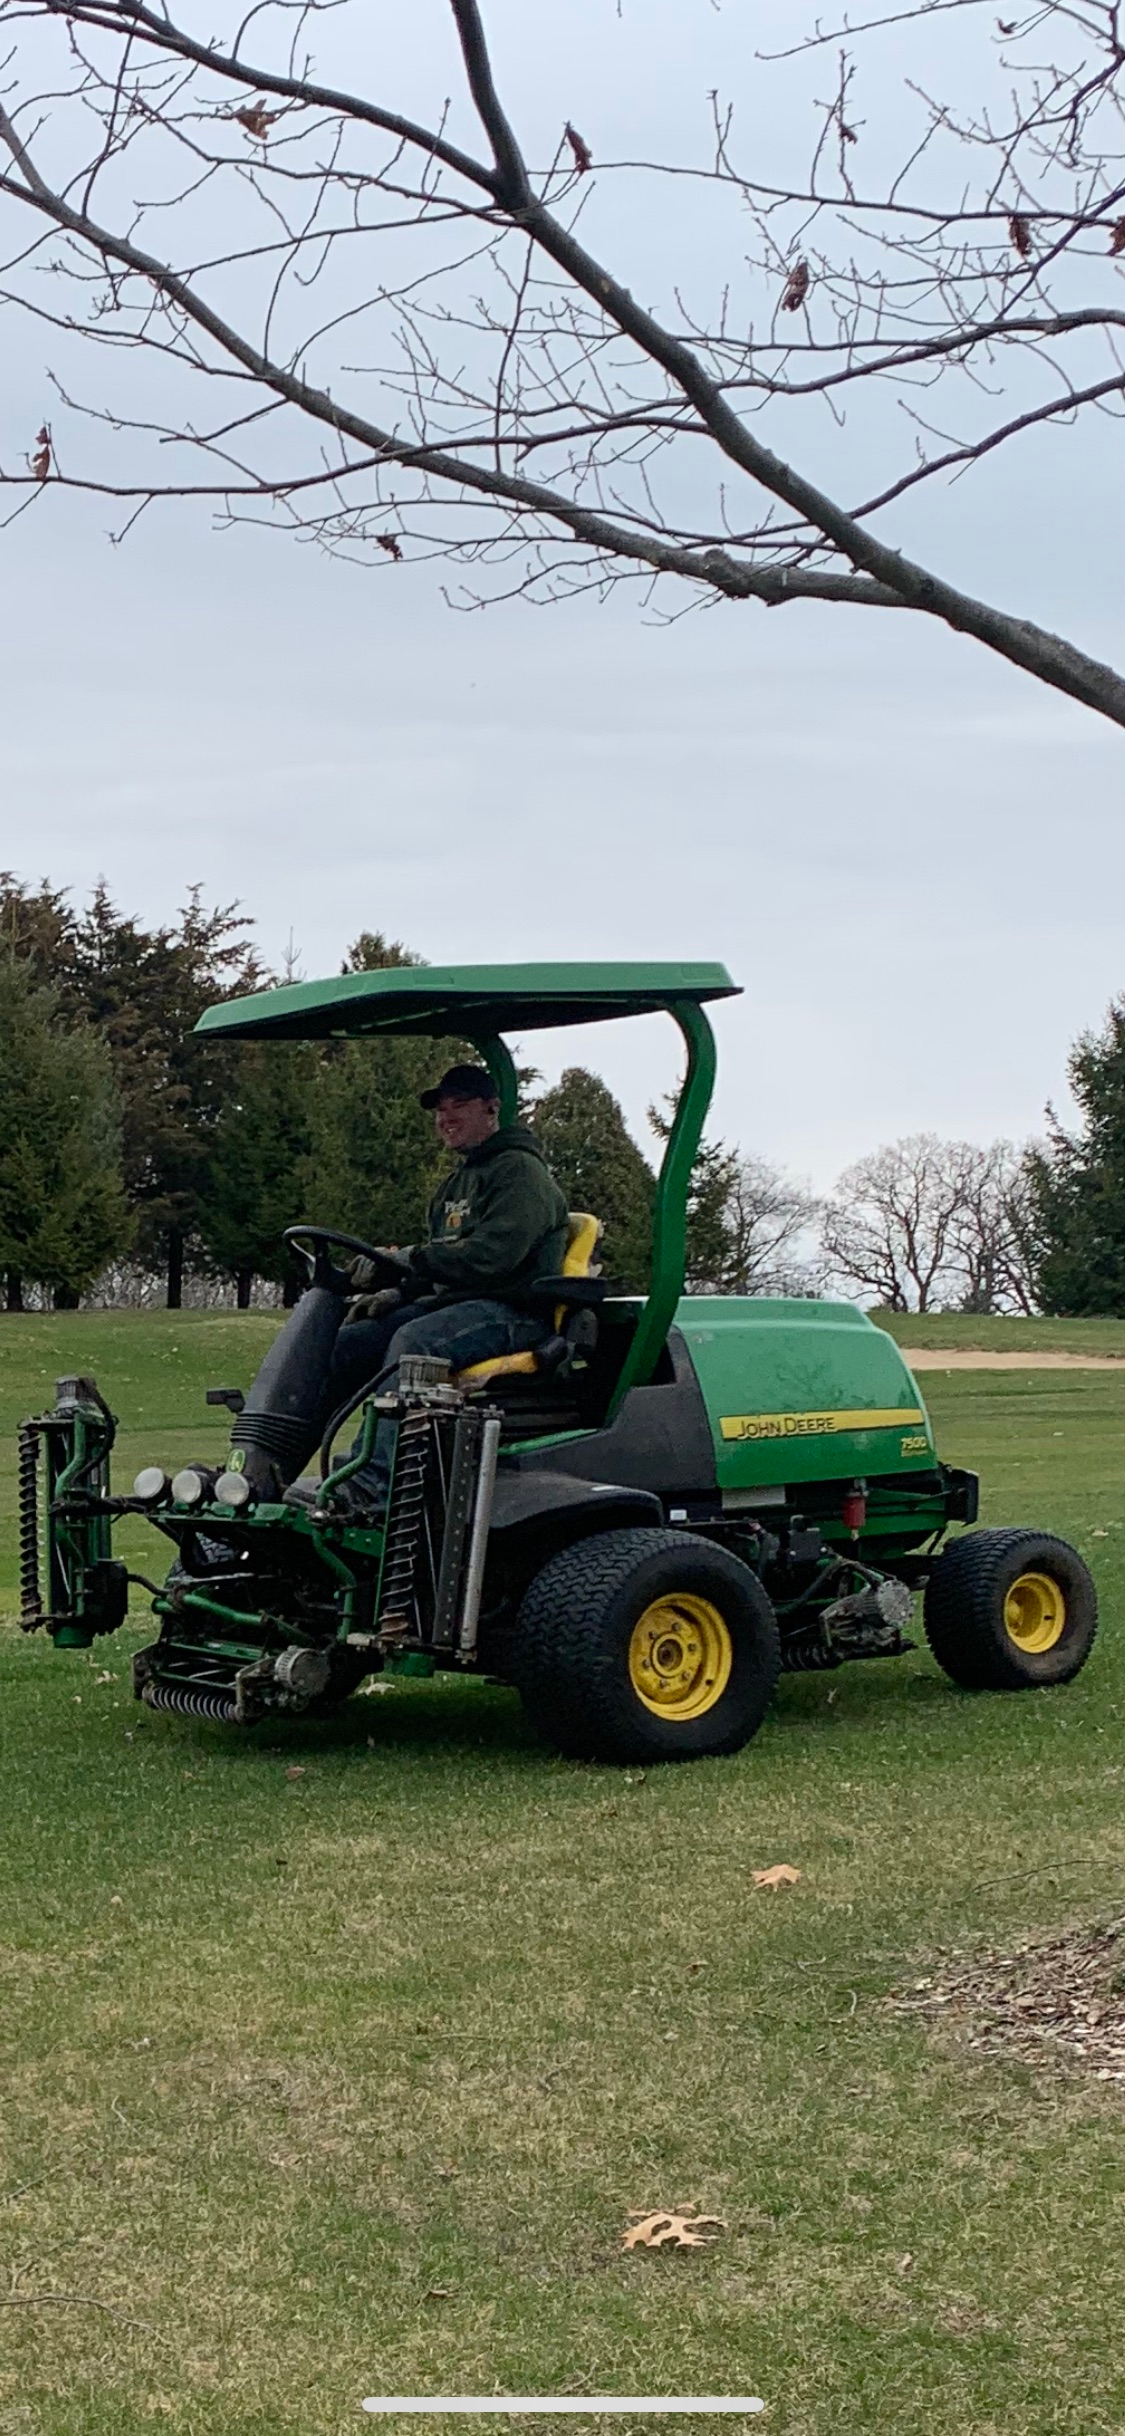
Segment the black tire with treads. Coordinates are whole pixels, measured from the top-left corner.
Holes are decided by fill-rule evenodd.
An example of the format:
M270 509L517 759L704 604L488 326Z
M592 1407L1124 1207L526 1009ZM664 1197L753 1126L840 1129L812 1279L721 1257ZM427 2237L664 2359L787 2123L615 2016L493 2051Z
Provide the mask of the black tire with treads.
M779 1635L772 1605L753 1572L726 1550L688 1532L656 1528L612 1530L578 1542L550 1560L529 1586L521 1605L513 1641L512 1674L531 1724L565 1755L628 1763L725 1755L738 1751L759 1728L773 1694L780 1667ZM701 1598L718 1611L730 1639L731 1661L728 1683L704 1714L682 1718L661 1716L646 1706L630 1679L629 1652L633 1629L652 1603L678 1594Z
M924 1622L928 1642L937 1661L954 1681L969 1689L1015 1690L1066 1683L1079 1672L1090 1652L1097 1629L1097 1597L1091 1574L1076 1550L1058 1537L1028 1529L1011 1528L970 1532L949 1545L935 1564L925 1591ZM1065 1603L1065 1624L1054 1646L1036 1653L1020 1647L1005 1625L1005 1606L1014 1585L1024 1575L1044 1575L1059 1588Z

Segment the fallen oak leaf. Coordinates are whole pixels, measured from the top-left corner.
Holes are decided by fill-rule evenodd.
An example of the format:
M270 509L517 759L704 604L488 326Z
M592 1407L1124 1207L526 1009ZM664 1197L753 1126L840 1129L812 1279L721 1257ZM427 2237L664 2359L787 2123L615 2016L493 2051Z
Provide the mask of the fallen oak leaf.
M630 2222L623 2235L622 2246L626 2251L641 2246L653 2248L673 2247L678 2249L703 2247L717 2238L720 2231L726 2229L726 2221L715 2216L700 2215L690 2210L658 2210L648 2211L630 2210Z
M306 1772L304 1767L300 1765L292 1765L286 1768L286 1776L289 1781L295 1781L303 1777Z
M754 1870L753 1875L753 1883L760 1888L778 1889L783 1886L799 1883L802 1874L799 1869L787 1864L778 1864L763 1870Z

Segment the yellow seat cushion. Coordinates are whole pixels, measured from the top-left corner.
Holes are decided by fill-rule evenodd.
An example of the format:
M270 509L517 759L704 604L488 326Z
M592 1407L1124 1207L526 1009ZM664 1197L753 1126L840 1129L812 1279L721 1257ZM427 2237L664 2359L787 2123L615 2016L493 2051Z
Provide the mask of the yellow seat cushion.
M589 1213L569 1213L568 1222L568 1240L562 1263L561 1274L568 1277L578 1277L595 1274L594 1257L603 1233L602 1221Z
M568 1215L568 1236L560 1273L568 1278L596 1274L595 1255L604 1230L601 1220L589 1213L575 1212ZM488 1358L457 1373L453 1383L458 1386L477 1385L494 1378L513 1375L533 1375L538 1367L534 1350ZM566 1307L560 1304L555 1310L554 1321L556 1332L560 1332L565 1321Z
M521 1352L489 1358L469 1367L455 1376L454 1385L478 1384L482 1380L511 1375L533 1375L538 1367L534 1349Z

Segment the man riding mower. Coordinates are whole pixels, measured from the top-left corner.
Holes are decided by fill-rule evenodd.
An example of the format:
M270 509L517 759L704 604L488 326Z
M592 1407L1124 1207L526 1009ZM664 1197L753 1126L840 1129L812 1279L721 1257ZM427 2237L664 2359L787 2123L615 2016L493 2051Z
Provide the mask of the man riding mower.
M367 1290L389 1274L398 1281L359 1295L333 1348L322 1415L310 1455L342 1398L350 1410L363 1387L384 1395L393 1391L403 1355L444 1358L458 1371L492 1357L534 1349L549 1331L544 1310L525 1298L536 1279L559 1269L568 1243L568 1210L531 1131L514 1123L500 1127L500 1094L487 1068L464 1064L450 1068L435 1087L421 1094L422 1106L434 1109L439 1139L461 1160L431 1201L427 1241L407 1251L357 1256L350 1269L352 1283ZM351 1475L348 1506L381 1521L385 1511L395 1438L394 1425L386 1420L378 1427L371 1463ZM315 1502L315 1492L294 1487L285 1492L289 1502Z
M420 1255L392 1255L317 1225L287 1230L308 1285L248 1388L209 1391L235 1414L226 1466L145 1467L127 1498L109 1488L114 1420L91 1378L60 1380L55 1405L19 1433L23 1625L45 1624L59 1648L84 1647L125 1620L131 1576L110 1551L115 1519L143 1513L175 1553L162 1586L145 1582L159 1630L134 1661L135 1690L147 1706L239 1724L326 1710L375 1672L460 1669L516 1685L535 1728L562 1753L633 1762L733 1753L757 1731L782 1669L822 1669L903 1652L917 1594L933 1655L959 1685L1000 1691L1065 1683L1083 1666L1097 1629L1093 1581L1067 1543L1034 1529L947 1531L977 1519L976 1477L940 1463L918 1387L893 1340L854 1307L824 1301L682 1296L687 1194L715 1073L707 1003L737 994L722 965L583 965L384 969L272 990L208 1010L199 1029L261 1040L390 1034L471 1040L492 1077L498 1126L467 1154L482 1180L516 1113L516 1071L503 1035L666 1010L680 1031L688 1063L656 1188L649 1295L624 1296L597 1270L598 1214L556 1211L542 1170L544 1231L503 1269L527 1332L495 1352L451 1339L440 1355L400 1339L439 1314L387 1324L343 1380L366 1320L343 1329L355 1281L332 1252L366 1255L375 1285L478 1285L457 1254L456 1193ZM370 1479L385 1447L390 1491L381 1517ZM319 1435L319 1482L291 1494ZM454 1327L470 1297L440 1311ZM336 1455L349 1420L352 1452Z

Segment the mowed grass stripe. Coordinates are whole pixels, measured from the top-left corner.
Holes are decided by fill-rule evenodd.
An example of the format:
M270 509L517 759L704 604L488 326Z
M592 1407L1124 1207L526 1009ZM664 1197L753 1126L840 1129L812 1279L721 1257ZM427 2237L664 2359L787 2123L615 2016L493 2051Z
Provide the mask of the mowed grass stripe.
M1125 1381L1100 1373L930 1378L926 1393L946 1456L987 1473L987 1519L1041 1522L1075 1537L1099 1575L1104 1631L1088 1673L1064 1694L976 1700L948 1685L926 1657L785 1681L765 1730L737 1761L641 1775L553 1761L530 1745L511 1695L474 1683L402 1684L356 1701L333 1723L235 1736L134 1708L125 1675L139 1628L70 1658L8 1630L0 1638L6 1860L0 1900L3 2192L4 2297L65 2292L74 2302L0 2310L0 2429L60 2436L344 2431L374 2392L591 2391L762 2394L785 2436L826 2436L835 2429L1118 2433L1125 2411L1118 2357L1125 2277L1118 2229L1121 2099L1084 2082L968 2058L882 2010L882 1995L949 1945L995 1942L1124 1906L1120 1453ZM123 1410L126 1358L149 1424L193 1432L204 1385L246 1381L264 1324L227 1319L218 1363L209 1315L141 1321L23 1320L4 1342L4 1398L15 1412L43 1400L16 1360L88 1366ZM714 2250L675 2257L620 2252L628 2209L690 2202L729 2220ZM783 1859L802 1869L796 1890L756 1894L751 1871ZM138 1462L163 1450L131 1427Z

